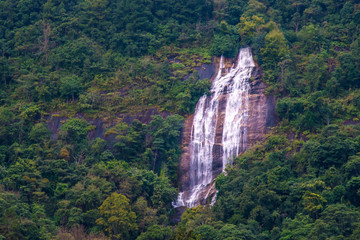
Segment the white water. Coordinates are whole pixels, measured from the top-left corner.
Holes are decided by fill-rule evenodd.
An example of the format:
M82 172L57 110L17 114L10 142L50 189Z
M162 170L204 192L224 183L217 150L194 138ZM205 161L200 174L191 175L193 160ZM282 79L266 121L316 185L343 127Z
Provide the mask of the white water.
M232 80L228 87L228 93L222 138L223 154L223 171L225 168L228 160L234 158L240 153L245 151L248 130L247 126L248 112L248 93L250 88L249 81L253 69L255 65L249 48L245 48L240 50L237 67L230 72Z
M174 207L184 206L193 207L200 203L201 197L208 198L210 187L205 194L204 191L211 183L213 179L213 173L212 169L213 159L213 149L215 141L219 102L221 95L228 94L227 98L222 138L222 143L223 154L222 158L224 170L229 160L245 150L247 138L248 101L249 81L252 71L255 66L250 49L244 48L240 50L236 66L229 69L224 69L224 58L221 56L219 71L213 82L209 97L205 95L201 97L196 106L191 135L191 141L189 146L190 152L190 192L187 197L181 192L177 201L174 205Z

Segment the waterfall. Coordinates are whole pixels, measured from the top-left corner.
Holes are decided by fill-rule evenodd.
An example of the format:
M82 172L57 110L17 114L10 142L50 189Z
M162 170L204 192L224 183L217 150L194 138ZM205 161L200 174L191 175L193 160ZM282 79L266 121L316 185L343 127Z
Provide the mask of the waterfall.
M241 49L239 54L237 67L231 72L229 77L234 80L230 81L227 91L228 93L225 117L222 136L223 156L223 171L225 168L228 160L234 158L240 153L245 151L248 130L247 126L248 112L248 94L250 86L249 81L253 69L255 65L249 48Z
M233 65L230 69L225 68L224 58L221 56L219 70L213 82L209 96L205 95L201 97L196 106L193 123L191 131L191 140L189 145L190 155L190 159L189 190L180 193L177 201L174 205L174 207L184 206L191 207L198 205L201 200L208 197L213 180L217 176L213 176L214 146L217 144L221 146L222 150L222 165L224 169L229 160L245 150L248 134L247 124L248 114L248 93L250 88L249 81L252 71L255 66L252 56L250 48L242 48L239 53L236 66ZM220 100L225 96L226 101L225 114L222 126L221 143L216 142L217 130L219 115L219 110Z

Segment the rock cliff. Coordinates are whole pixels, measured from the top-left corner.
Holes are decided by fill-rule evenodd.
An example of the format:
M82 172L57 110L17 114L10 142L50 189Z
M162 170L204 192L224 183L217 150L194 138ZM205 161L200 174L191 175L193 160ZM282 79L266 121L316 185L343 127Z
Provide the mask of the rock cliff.
M248 117L247 126L241 126L242 129L246 129L248 132L248 136L242 147L242 153L257 142L263 140L271 127L275 126L277 119L275 108L276 102L274 96L269 96L265 95L266 85L262 80L262 72L259 67L255 67L252 72L250 82L249 81L250 87L247 95L248 113ZM179 166L179 185L184 195L185 200L186 199L190 189L190 158L189 143L191 142L191 138L194 116L193 114L186 119L182 134L182 153ZM223 161L222 157L223 153L222 141L222 137L227 98L226 89L223 94L219 97L219 104L218 108L215 141L213 148L213 161L212 165L213 179L221 173L223 169ZM216 192L214 185L214 180L206 186L205 186L199 197L199 204L205 204L210 201ZM230 68L236 64L235 59L225 59L225 67L222 71L222 74L226 74ZM219 68L219 59L215 59L215 65L218 70ZM247 99L243 99L244 103Z

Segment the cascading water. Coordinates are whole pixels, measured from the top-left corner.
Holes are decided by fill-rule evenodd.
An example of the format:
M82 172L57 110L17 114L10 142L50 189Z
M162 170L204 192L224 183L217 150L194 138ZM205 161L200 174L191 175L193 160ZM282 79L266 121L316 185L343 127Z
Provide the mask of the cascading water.
M248 109L248 94L250 87L249 80L251 76L252 70L255 66L249 47L240 50L237 67L230 72L232 80L227 89L228 95L227 100L225 117L222 137L223 155L223 171L225 168L228 160L234 158L240 153L246 150L247 131Z
M252 71L255 66L252 56L250 48L244 48L240 50L236 66L229 69L225 69L224 58L221 56L219 70L210 90L210 95L201 97L196 106L191 134L191 141L189 145L190 153L190 163L189 190L180 193L177 201L173 207L185 206L190 207L197 206L202 198L207 198L209 194L211 184L214 178L213 173L214 146L216 141L216 129L219 117L219 104L221 96L226 95L226 107L222 132L221 147L222 145L222 158L223 170L229 160L245 150L247 138L248 103L249 81Z

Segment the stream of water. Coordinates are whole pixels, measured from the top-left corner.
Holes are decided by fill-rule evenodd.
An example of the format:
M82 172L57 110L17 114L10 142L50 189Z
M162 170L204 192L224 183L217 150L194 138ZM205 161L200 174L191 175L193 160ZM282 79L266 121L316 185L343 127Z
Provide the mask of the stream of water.
M221 139L223 170L224 170L228 161L245 150L248 134L247 122L248 118L248 93L250 88L249 79L250 81L252 71L255 65L250 48L242 48L239 52L237 63L230 68L225 68L224 60L221 56L219 70L214 80L210 91L210 95L201 97L196 106L191 135L191 141L189 145L190 153L190 191L186 194L181 192L176 203L174 203L174 207L184 206L191 207L197 206L203 197L209 195L203 192L208 191L208 189L214 178L213 173L213 152L216 134L216 129L219 117L219 100L222 95L226 95L226 105L224 121L222 129L222 141Z

